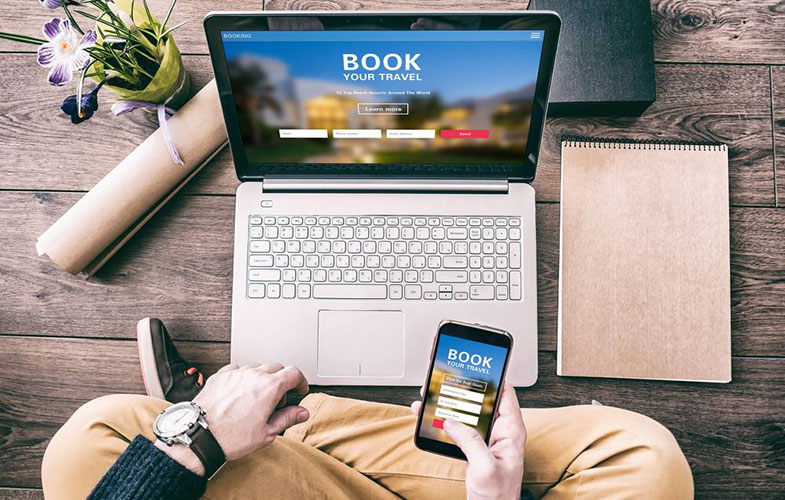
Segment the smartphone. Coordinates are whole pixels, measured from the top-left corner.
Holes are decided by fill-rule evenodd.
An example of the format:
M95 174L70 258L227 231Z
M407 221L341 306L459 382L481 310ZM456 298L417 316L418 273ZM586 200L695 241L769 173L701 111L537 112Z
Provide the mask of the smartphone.
M512 336L508 332L485 326L452 321L445 321L440 324L434 343L414 439L416 447L422 450L465 460L465 456L458 446L451 441L443 429L445 418L452 418L476 429L487 444L488 442L505 377L513 342Z

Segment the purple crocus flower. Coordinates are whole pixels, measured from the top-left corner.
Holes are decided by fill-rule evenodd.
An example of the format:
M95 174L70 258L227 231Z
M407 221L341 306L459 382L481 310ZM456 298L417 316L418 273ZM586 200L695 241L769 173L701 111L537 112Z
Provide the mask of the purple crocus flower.
M98 103L97 94L100 87L96 87L90 92L82 96L81 113L78 109L77 102L77 96L73 95L66 98L61 104L61 109L65 114L70 115L72 123L77 124L90 119L98 108Z
M48 9L56 9L60 7L62 2L62 0L39 0L41 4L42 5Z
M69 20L54 18L43 25L43 33L48 41L38 48L38 62L42 67L49 68L48 81L53 85L62 85L71 81L73 72L81 70L89 63L90 57L86 49L94 45L96 38L94 30L88 30L80 39L78 34L71 25Z

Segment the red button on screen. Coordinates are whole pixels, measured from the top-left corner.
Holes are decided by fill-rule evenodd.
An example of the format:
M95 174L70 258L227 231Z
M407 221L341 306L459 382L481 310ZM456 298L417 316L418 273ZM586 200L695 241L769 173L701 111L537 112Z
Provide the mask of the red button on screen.
M439 429L443 429L443 426L444 420L440 419L434 419L432 425L435 428Z
M489 138L490 132L488 129L483 130L473 130L451 129L444 129L440 131L440 138Z

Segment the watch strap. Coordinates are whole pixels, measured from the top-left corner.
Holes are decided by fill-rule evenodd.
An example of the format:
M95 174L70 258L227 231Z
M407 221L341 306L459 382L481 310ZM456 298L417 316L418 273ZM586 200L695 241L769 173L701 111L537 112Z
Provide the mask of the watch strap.
M226 462L225 456L219 444L211 432L201 425L197 424L196 429L190 436L192 442L190 448L197 456L205 467L206 473L206 478L210 479Z

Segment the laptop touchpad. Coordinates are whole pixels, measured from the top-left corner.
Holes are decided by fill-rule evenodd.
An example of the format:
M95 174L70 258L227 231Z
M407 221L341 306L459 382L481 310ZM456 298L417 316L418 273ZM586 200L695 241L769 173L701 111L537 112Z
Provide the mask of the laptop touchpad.
M320 310L318 320L318 344L317 371L319 376L368 377L402 377L404 373L404 313L400 311L364 311Z

